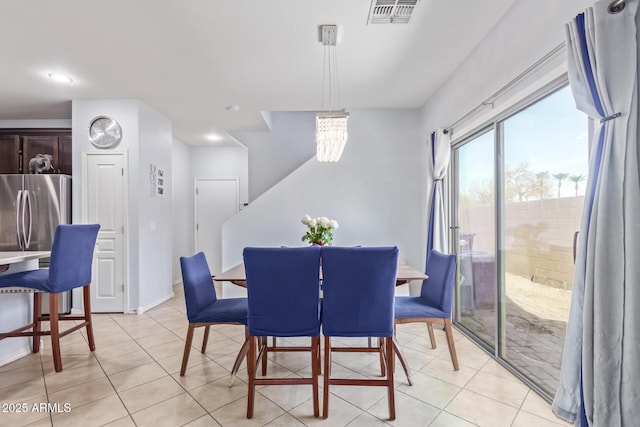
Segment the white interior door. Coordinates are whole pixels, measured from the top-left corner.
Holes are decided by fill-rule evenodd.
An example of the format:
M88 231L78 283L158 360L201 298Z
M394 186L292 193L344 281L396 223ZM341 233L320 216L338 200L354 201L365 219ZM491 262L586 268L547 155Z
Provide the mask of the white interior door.
M226 220L238 212L239 204L239 187L237 178L230 179L196 179L195 184L195 246L196 252L201 251L205 253L212 274L222 273L221 240L222 225Z
M86 169L86 181L85 186L86 190L83 209L84 219L87 223L97 223L101 226L97 240L92 272L91 303L93 312L123 312L125 307L125 267L126 263L125 244L125 165L124 153L87 153L84 158Z

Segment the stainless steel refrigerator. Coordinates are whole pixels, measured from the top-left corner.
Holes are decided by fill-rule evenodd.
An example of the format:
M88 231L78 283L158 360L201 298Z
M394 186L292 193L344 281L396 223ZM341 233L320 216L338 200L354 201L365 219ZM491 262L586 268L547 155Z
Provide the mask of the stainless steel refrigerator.
M0 251L18 251L29 250L34 251L51 250L55 230L57 225L71 223L71 177L67 175L49 174L33 174L29 175L11 174L9 175L0 175ZM67 292L60 295L59 305L61 313L69 313L71 308L71 293ZM40 267L47 267L49 260L45 259L40 262ZM48 298L42 299L48 303Z

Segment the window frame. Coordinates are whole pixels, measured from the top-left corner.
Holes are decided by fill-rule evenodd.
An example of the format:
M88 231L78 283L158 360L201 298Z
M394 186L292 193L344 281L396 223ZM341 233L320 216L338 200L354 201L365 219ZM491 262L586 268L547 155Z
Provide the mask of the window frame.
M494 130L494 173L495 235L496 260L494 268L495 280L495 308L496 312L495 327L495 342L490 345L475 335L459 321L461 314L459 289L455 288L454 308L452 321L462 333L490 354L495 361L504 367L521 380L548 402L552 401L553 396L539 386L510 364L506 358L507 342L505 322L507 312L504 306L506 299L504 279L505 260L504 251L505 236L504 223L505 213L504 170L505 154L504 125L505 121L544 99L569 86L567 72L563 73L518 99L513 100L509 106L494 114L488 113L483 115L484 119L475 120L476 125L464 127L456 135L456 128L452 129L451 146L451 164L446 177L449 201L449 221L450 225L449 242L452 252L459 253L459 232L460 222L458 204L459 196L458 167L459 169L458 149L471 142L485 133ZM593 136L596 125L594 119L588 118L588 152L590 157Z

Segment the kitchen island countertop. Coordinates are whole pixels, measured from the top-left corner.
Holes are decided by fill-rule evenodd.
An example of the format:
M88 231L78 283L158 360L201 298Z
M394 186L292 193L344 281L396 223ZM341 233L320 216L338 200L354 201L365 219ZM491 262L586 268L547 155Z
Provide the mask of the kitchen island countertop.
M0 251L0 265L4 265L17 263L37 259L46 258L50 256L50 251Z

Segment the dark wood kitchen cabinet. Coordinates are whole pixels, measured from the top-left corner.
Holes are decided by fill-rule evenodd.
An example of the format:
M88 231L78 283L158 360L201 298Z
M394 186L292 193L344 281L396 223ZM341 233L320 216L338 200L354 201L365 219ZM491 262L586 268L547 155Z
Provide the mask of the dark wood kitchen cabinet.
M23 173L30 173L29 166L29 161L38 154L47 154L52 156L52 164L54 173L58 173L59 166L58 147L58 136L31 136L27 135L22 137L22 167Z
M67 135L63 135L58 137L58 166L60 173L65 174L72 175L72 139L71 134Z
M0 129L0 173L7 174L20 173L29 174L29 161L38 154L48 154L52 156L53 173L72 174L72 145L71 130L45 129Z
M18 173L21 168L21 158L19 154L20 150L20 139L19 135L0 135L0 174Z

